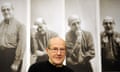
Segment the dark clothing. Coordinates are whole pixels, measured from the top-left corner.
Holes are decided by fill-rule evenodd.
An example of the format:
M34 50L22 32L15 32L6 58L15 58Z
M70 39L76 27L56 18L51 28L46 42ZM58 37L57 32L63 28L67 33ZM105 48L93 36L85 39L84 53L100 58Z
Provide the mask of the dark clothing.
M12 18L8 21L10 22L5 22L5 20L3 20L0 24L0 71L3 72L14 72L12 71L11 70L11 66L15 61L18 65L19 66L23 58L24 51L25 47L25 32L24 34L25 30L24 25L17 21L16 19Z
M67 56L66 60L68 60L66 62L68 66L72 66L72 67L74 71L75 69L75 72L80 72L82 69L82 72L92 72L92 68L90 62L89 61L93 58L95 54L94 49L93 41L92 37L90 33L85 31L81 31L79 35L76 35L75 32L71 31L70 31L66 34L66 38L67 50ZM74 67L73 66L76 66L76 68Z
M59 67L57 67L53 65L48 61L43 61L45 62L39 62L34 64L30 67L28 72L73 72L71 69L65 66Z
M89 63L81 64L69 65L67 66L70 67L72 69L73 69L74 72L93 72L91 64L88 62Z
M101 49L102 53L101 51L102 57L102 67L103 71L102 69L103 72L106 71L120 71L120 33L115 32L111 33L102 32L101 35L101 45L102 51Z
M0 72L12 72L11 68L10 68L14 60L15 54L15 48L10 48L8 49L0 50L0 57L3 57L1 58L0 59Z
M16 49L14 48L7 48L9 49L0 50L0 57L2 57L0 60L0 72L14 72L11 68L11 66L14 60L15 54ZM21 70L22 64L22 60L17 71L18 72L22 71Z
M49 47L48 46L48 40L51 38L59 36L57 35L58 34L54 32L49 30L46 30L46 33L43 35L42 35L38 32L33 33L31 37L31 53L34 54L35 54L36 49L37 50L45 52L45 48ZM42 56L37 56L37 62L41 61L45 61L49 59L48 58L47 54L46 54Z

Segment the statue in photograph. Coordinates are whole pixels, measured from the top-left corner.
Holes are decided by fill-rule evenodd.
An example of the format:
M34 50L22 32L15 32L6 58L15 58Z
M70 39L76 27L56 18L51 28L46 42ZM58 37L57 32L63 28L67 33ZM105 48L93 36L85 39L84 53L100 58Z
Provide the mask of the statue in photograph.
M114 30L116 23L115 25L115 20L111 17L110 16L106 16L103 21L103 24L102 24L104 28L104 30L101 34L101 49L102 63L102 71L104 72L108 71L106 72L113 71L118 71L116 72L120 71L120 33L116 32L115 29Z
M67 54L66 61L67 65L71 68L76 72L93 72L92 67L90 61L95 55L94 47L93 42L92 36L90 32L82 30L80 26L81 22L79 16L77 15L71 15L68 19L68 25L70 28L70 29L66 34Z
M37 18L33 26L34 27L36 28L32 31L31 36L31 52L34 58L35 56L36 60L35 59L32 59L36 61L33 61L33 64L35 62L44 61L48 59L47 53L46 53L45 49L48 45L48 40L54 37L57 37L58 35L58 34L52 31L47 28L47 25L45 21L42 17L38 17L40 18Z

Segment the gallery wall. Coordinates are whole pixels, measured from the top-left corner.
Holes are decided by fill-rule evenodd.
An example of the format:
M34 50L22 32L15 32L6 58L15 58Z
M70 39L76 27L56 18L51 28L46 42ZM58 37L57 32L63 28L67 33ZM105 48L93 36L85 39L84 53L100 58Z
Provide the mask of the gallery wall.
M116 31L120 32L119 28L120 26L120 0L0 0L0 6L5 2L12 2L15 7L14 14L15 12L15 18L19 20L21 22L26 25L27 31L26 36L27 34L27 45L26 49L27 51L25 54L24 61L23 65L22 72L27 72L28 67L29 69L30 53L29 54L30 46L30 38L30 30L35 21L38 17L43 17L45 20L47 24L48 29L52 30L59 34L62 38L65 38L65 35L66 33L69 29L68 25L67 20L70 15L75 14L79 15L81 20L81 28L84 30L91 32L93 37L94 43L95 52L95 56L91 61L93 68L94 72L101 72L101 67L100 63L101 59L100 52L100 38L99 34L102 30L103 32L102 21L105 16L112 16L115 20L116 25L115 28ZM3 18L0 11L0 22Z

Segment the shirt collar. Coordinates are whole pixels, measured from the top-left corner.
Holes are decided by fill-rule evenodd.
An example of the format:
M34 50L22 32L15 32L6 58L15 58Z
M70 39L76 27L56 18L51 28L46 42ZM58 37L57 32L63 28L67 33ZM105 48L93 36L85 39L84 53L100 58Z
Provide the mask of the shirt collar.
M63 67L63 64L59 65L55 64L49 59L50 64L51 64L56 67Z
M104 31L103 35L106 36L112 36L114 33L114 31L110 33L108 33Z
M12 18L8 19L4 19L4 23L7 24L11 24L11 21L14 19Z

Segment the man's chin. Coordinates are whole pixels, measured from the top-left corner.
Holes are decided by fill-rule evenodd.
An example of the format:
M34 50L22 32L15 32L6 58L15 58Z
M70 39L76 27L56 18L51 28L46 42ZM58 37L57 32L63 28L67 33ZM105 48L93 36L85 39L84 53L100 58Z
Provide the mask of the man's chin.
M107 33L113 33L113 30L108 30Z
M55 64L58 65L62 65L62 61L56 61Z

